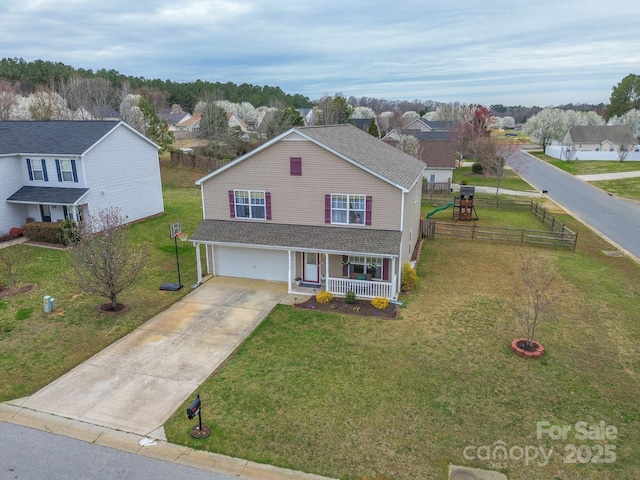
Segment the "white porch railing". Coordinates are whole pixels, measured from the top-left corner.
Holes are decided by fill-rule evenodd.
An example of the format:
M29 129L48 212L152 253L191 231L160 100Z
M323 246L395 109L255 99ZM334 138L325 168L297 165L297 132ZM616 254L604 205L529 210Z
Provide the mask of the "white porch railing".
M350 279L342 278L337 278L327 277L326 282L325 289L334 295L345 296L347 291L353 291L357 297L371 298L382 297L391 299L395 298L392 288L392 283Z

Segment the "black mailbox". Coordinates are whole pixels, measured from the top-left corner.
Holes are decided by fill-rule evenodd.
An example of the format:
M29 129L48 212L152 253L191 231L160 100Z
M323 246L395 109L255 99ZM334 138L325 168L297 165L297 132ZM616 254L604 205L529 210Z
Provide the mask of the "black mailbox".
M199 395L199 393L197 396L190 405L187 409L187 413L188 419L192 419L199 413L201 405L201 401Z

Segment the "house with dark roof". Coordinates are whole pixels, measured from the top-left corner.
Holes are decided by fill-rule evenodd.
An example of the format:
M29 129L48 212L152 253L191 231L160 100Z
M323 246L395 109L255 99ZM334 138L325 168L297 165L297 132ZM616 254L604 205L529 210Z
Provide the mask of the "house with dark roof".
M418 130L422 132L450 132L460 123L455 121L434 121L426 120L425 118L419 117L408 124L403 128L409 129Z
M0 196L0 236L11 229L31 221L57 222L66 219L81 222L86 216L111 206L119 207L123 215L131 222L162 213L164 209L163 204L157 145L122 121L0 121Z
M350 123L362 130L368 132L371 127L371 124L374 123L378 132L380 132L380 130L378 122L377 117L372 118L366 118L350 119Z
M456 144L452 137L451 132L447 131L424 131L417 129L394 129L382 138L385 141L396 148L402 136L410 135L416 138L420 144L420 150L419 154L426 167L423 173L426 182L434 184L449 184L449 187L444 186L444 190L448 190L452 181L452 177L456 162Z
M632 129L627 126L574 126L567 131L562 140L546 147L545 153L555 158L565 160L569 159L576 160L640 160L640 152L638 152L638 140L634 137Z
M344 295L350 290L365 298L381 297L396 298L400 290L403 263L409 262L420 236L419 228L423 163L352 125L295 127L197 181L202 193L203 220L190 239L195 245L198 265L204 248L207 272L214 275L286 281L290 292L295 292L297 278L306 286L327 290L335 295ZM197 280L202 281L202 272L199 268Z

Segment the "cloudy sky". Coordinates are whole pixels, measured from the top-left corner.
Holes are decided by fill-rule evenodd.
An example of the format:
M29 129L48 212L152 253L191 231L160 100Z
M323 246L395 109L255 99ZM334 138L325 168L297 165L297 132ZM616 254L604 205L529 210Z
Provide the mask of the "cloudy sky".
M288 93L305 95L312 99L334 93L399 100L432 100L446 102L539 106L569 103L608 103L612 88L628 73L640 74L640 2L636 0L538 0L530 2L459 0L401 0L397 2L367 0L2 0L0 7L0 57L18 57L30 62L37 59L54 61L85 69L114 69L126 75L183 82L199 80L278 86Z

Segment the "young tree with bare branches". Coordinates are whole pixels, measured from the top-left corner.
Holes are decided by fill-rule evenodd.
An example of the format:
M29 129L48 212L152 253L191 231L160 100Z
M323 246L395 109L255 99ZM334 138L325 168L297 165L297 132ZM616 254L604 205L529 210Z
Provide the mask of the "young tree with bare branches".
M117 296L122 292L133 285L137 277L145 266L148 255L147 249L131 243L126 219L118 207L110 207L99 211L94 215L90 216L85 226L85 230L80 239L70 251L71 268L78 286L82 291L108 298L110 303L107 309L116 312L122 310L122 305L117 302Z
M560 295L557 285L557 275L548 263L545 263L543 259L533 251L529 250L520 254L518 261L518 270L513 277L513 291L511 306L517 321L524 329L526 341L526 349L535 349L534 342L537 328L542 322L547 320L552 308L557 301Z

